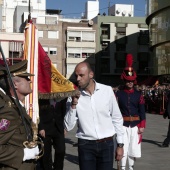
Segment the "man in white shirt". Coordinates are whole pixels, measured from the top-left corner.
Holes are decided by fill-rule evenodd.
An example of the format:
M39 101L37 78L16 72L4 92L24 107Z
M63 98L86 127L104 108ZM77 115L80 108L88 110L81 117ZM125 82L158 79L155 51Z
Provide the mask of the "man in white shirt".
M123 153L123 120L115 97L112 88L109 86L97 83L93 78L94 74L88 62L81 62L76 66L75 71L76 78L77 82L80 92L80 94L68 99L67 104L67 109L64 122L66 130L71 131L78 122L78 128L76 136L78 139L78 146L79 162L80 170L113 170L113 152L114 148L113 143L113 136L117 133L117 140L118 146L116 150L116 160L118 161L122 159Z

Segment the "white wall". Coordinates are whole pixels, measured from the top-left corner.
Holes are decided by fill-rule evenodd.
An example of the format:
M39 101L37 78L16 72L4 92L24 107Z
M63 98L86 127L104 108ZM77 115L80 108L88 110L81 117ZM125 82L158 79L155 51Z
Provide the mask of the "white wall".
M6 7L7 8L15 8L17 6L28 6L29 0L4 0L4 4ZM35 0L30 0L30 3L34 10L38 10L36 9L41 10L45 10L46 8L46 0L38 0L42 2L40 3L36 3L39 1ZM27 3L24 3L25 2Z
M109 8L109 15L115 16L119 16L132 17L134 16L134 5L122 4L116 4L112 6Z
M99 11L99 1L87 1L86 4L86 8L85 15L88 20L90 20L98 15Z

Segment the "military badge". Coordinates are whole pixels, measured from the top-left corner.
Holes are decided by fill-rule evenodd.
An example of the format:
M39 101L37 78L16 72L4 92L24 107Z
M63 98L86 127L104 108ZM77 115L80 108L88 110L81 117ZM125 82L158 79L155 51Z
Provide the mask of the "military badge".
M8 103L8 107L11 107L12 105L10 101Z
M132 72L128 72L128 75L131 76L132 76Z
M10 121L6 119L1 119L0 124L0 130L3 131L7 130L10 124Z

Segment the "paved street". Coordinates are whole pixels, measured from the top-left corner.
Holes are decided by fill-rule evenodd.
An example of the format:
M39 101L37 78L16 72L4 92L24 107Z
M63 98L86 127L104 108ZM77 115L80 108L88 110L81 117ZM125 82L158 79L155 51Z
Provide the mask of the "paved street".
M163 119L162 115L159 115L147 114L147 127L143 136L142 149L142 158L138 159L135 165L135 170L169 170L170 160L170 149L168 148L162 148L159 146L163 143L162 142L166 136L168 125L169 120L165 119ZM77 151L77 147L73 147L72 144L78 140L75 138L75 134L76 128L75 129L69 132L66 137L66 149L65 166L64 170L78 170L78 162ZM116 169L116 167L114 164L114 168Z

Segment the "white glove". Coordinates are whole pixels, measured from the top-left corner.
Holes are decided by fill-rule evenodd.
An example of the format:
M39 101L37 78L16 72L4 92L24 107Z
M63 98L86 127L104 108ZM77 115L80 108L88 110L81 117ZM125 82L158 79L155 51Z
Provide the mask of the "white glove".
M39 153L39 149L37 145L35 148L30 148L32 149L26 148L24 148L24 154L23 161L32 159L36 159L35 158Z

